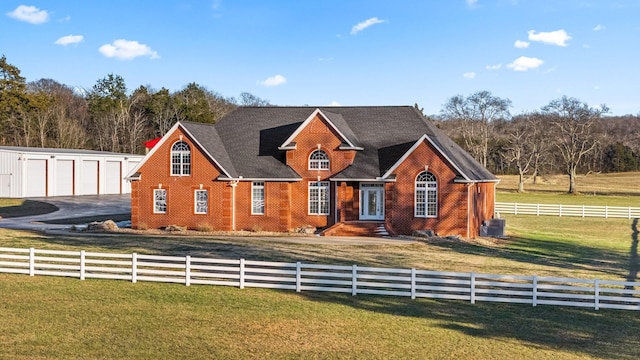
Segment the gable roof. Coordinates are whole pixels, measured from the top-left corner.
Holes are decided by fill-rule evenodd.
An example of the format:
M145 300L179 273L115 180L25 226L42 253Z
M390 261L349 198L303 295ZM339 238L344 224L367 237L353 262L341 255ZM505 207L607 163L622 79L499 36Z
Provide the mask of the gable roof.
M286 164L286 149L293 149L295 136L317 115L321 115L343 140L343 148L357 150L354 163L331 179L391 179L393 171L421 140L427 142L446 159L462 181L468 182L483 181L497 181L496 177L481 165L413 107L409 106L358 106L354 107L239 107L214 125L183 122L183 126L212 158L224 169L229 178L288 180L301 179L300 175Z
M358 150L362 150L362 148L356 145L357 139L355 135L343 118L341 114L329 112L330 111L323 111L318 108L316 108L306 119L283 143L279 148L282 150L293 148L293 141L306 126L318 115L325 119L329 126L335 130L342 139L342 141L349 146L345 147Z

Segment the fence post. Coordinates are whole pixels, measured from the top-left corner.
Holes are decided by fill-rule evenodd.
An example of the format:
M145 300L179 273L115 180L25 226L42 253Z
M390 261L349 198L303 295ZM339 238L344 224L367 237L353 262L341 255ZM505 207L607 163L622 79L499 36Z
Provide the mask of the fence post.
M239 287L240 289L244 289L245 285L245 259L243 258L240 259L239 270Z
M411 299L415 299L416 297L416 270L417 269L413 268L411 270Z
M559 217L562 217L562 204L559 204Z
M594 308L595 310L599 310L599 279L595 279L594 282Z
M137 281L137 253L133 252L135 253L132 253L132 266L131 279L132 283L136 283Z
M190 286L191 266L191 259L190 255L186 255L185 258L185 284L186 286Z
M537 306L537 276L534 275L532 281L532 306L535 307Z
M30 248L29 251L29 274L30 276L34 276L35 274L35 250L34 248Z
M608 218L608 207L606 204L605 209L605 218Z
M514 215L517 215L518 213L518 204L516 201L514 204Z
M470 275L470 298L471 304L475 304L475 273L471 272Z
M301 292L301 264L300 262L296 262L296 292Z
M582 205L582 216L584 219L585 215L585 205Z
M536 216L539 216L540 214L540 204L538 204L540 203L536 204Z
M86 263L85 258L85 250L81 250L80 253L80 280L85 280Z
M631 216L632 210L631 212L631 207L628 207L628 219L630 219L633 217Z
M357 265L354 264L352 267L352 296L356 296L357 294Z

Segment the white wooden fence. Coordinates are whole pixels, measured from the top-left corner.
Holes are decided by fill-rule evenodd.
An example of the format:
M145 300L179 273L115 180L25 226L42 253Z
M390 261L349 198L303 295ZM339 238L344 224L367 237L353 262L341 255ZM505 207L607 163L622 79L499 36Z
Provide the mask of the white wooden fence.
M581 205L545 204L512 203L496 202L495 207L495 212L503 214L528 215L544 215L561 216L584 217L617 218L640 218L640 208L636 207L593 206Z
M473 303L480 301L530 304L534 306L541 305L553 305L632 310L640 310L640 282L600 280L454 272L442 272L425 270L313 264L203 258L186 256L163 256L136 254L120 254L74 251L43 250L18 248L0 248L0 273L73 277L83 280L92 278L163 282L172 283L234 286L240 288L255 287L301 291L324 291L341 293L404 296L408 297L464 300Z

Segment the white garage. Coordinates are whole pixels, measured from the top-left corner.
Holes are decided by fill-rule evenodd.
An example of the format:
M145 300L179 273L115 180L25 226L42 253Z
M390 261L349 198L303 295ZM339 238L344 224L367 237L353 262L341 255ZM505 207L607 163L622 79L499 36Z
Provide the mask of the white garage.
M85 195L110 194L123 194L131 192L131 186L124 178L128 171L136 166L144 156L142 155L105 152L85 150L17 147L0 146L0 197L10 197L14 198Z

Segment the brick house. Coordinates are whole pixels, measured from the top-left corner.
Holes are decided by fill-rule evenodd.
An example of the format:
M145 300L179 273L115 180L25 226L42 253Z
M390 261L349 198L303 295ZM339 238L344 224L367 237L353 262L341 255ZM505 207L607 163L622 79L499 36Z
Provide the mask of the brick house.
M132 186L132 227L137 228L159 228L172 224L201 229L287 231L304 226L312 226L322 230L324 235L371 234L376 231L394 234L409 234L418 229L429 229L440 235L478 236L481 223L493 217L495 186L499 180L412 107L403 106L375 107L240 107L213 125L187 122L177 122L128 176Z

